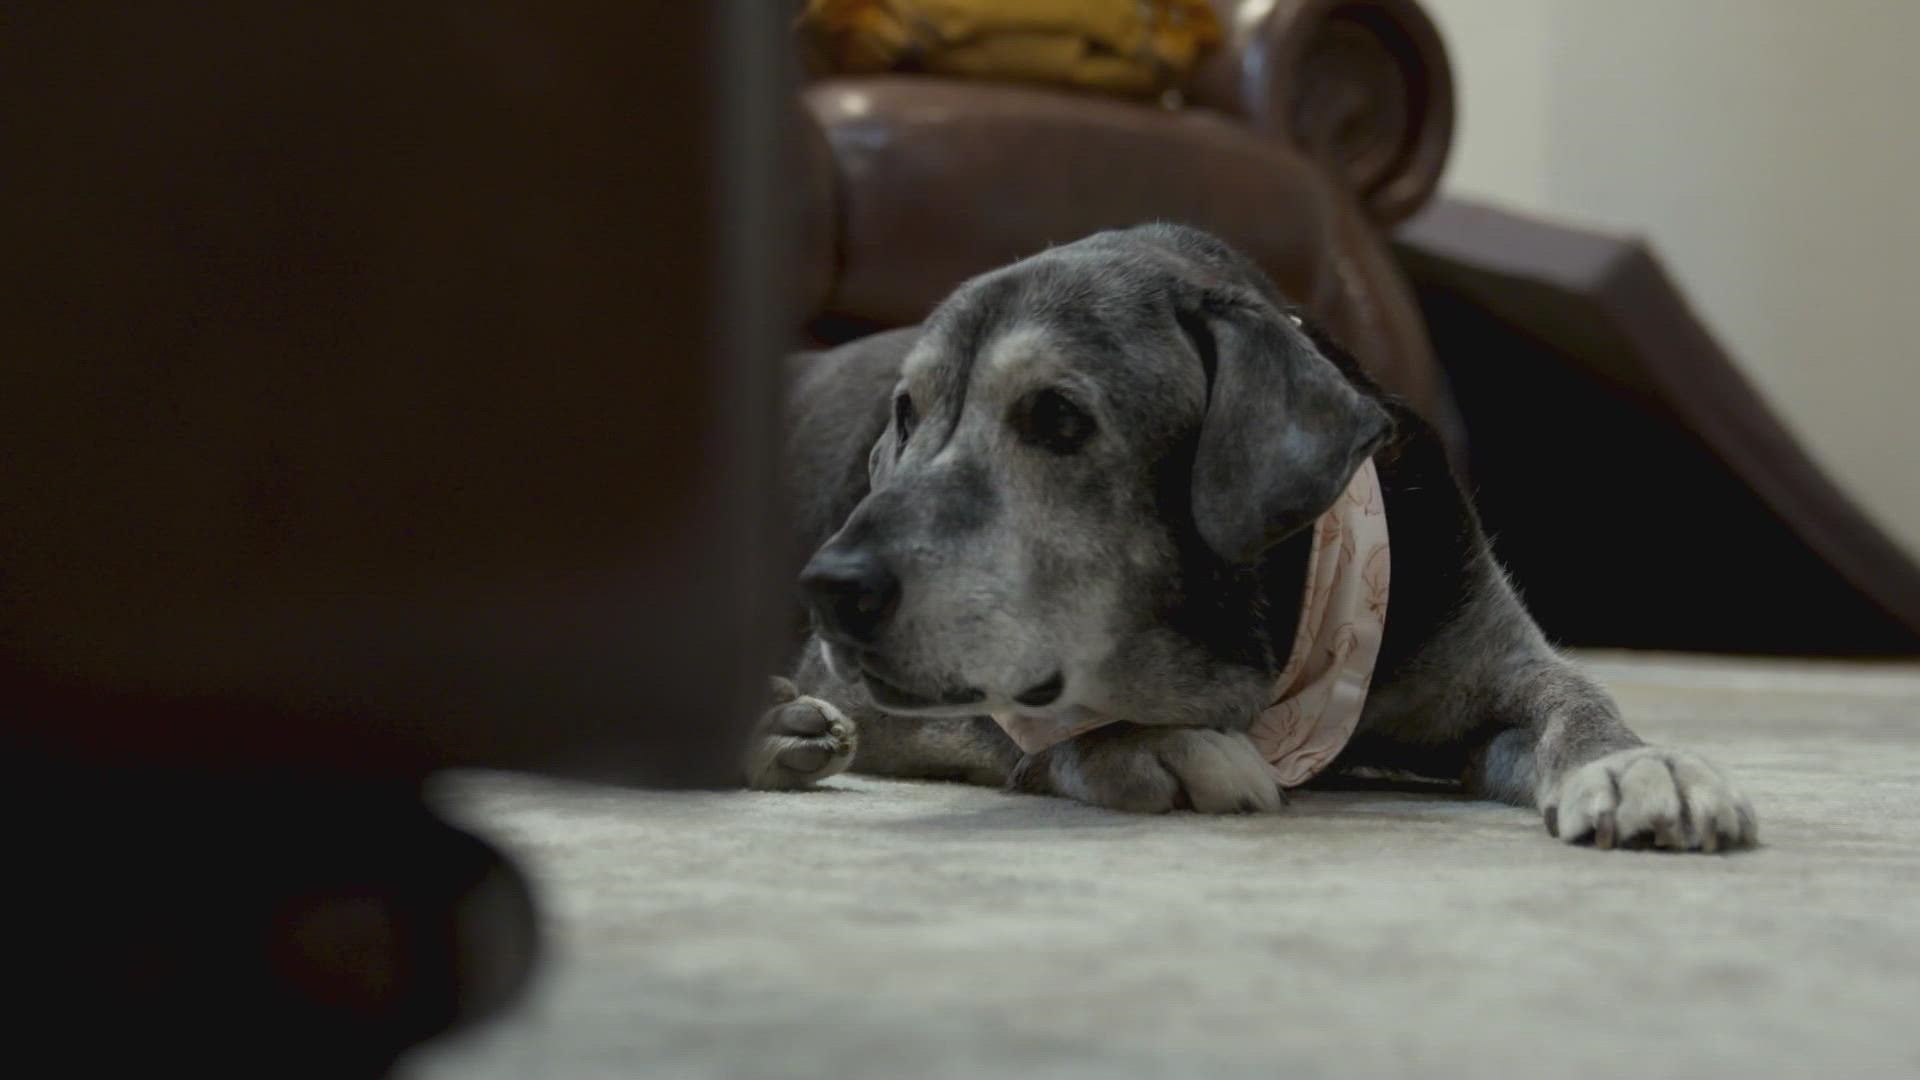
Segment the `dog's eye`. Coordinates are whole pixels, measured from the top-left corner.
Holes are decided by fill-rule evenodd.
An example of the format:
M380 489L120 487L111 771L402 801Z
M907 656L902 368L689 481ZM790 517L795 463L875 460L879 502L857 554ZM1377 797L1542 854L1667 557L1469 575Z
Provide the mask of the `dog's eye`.
M1095 433L1096 425L1091 416L1060 391L1048 389L1039 391L1025 398L1016 409L1013 417L1015 430L1025 442L1057 454L1069 454L1078 450Z
M914 403L908 394L900 393L894 400L894 418L898 442L904 444L910 437L918 418Z

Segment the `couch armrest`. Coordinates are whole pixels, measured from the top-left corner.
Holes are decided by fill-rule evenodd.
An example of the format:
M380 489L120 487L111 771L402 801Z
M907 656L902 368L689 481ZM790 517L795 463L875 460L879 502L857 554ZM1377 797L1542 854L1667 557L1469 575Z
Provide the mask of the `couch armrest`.
M1254 129L1296 145L1342 181L1377 225L1390 225L1408 217L1428 200L1442 173L1452 137L1454 103L1452 77L1445 49L1434 23L1415 0L1214 0L1226 40L1193 78L1188 97L1195 104L1240 116Z

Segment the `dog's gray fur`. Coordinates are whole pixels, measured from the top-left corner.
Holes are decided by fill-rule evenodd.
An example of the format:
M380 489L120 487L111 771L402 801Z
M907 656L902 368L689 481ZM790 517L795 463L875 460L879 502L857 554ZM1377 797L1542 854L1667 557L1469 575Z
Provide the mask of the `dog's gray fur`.
M1284 800L1246 735L1290 646L1311 524L1372 454L1386 493L1395 565L1386 636L1361 725L1334 770L1378 769L1455 779L1482 796L1540 807L1550 832L1570 842L1712 851L1755 842L1754 812L1723 775L1692 754L1643 746L1602 690L1548 645L1498 566L1429 426L1373 386L1336 346L1298 316L1253 265L1211 236L1172 225L1097 234L967 282L922 325L796 359L790 451L801 542L815 580L850 562L882 567L900 587L881 621L849 633L815 598L814 629L764 721L748 770L755 787L803 787L844 769L1000 785L1127 810L1265 811ZM1039 715L1100 714L1117 722L1025 757L984 713L1008 708ZM1015 700L1059 675L1059 698L1038 708Z

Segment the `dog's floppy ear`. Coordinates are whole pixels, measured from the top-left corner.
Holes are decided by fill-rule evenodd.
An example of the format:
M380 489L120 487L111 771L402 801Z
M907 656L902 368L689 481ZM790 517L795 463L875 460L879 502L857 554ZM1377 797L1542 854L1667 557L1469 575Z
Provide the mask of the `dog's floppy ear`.
M1219 556L1236 565L1250 564L1275 543L1315 520L1335 502L1363 461L1388 438L1393 425L1385 410L1355 387L1294 320L1264 298L1246 293L1209 291L1177 315L1179 323L1209 372L1209 395L1197 445L1192 478L1192 512L1201 537Z

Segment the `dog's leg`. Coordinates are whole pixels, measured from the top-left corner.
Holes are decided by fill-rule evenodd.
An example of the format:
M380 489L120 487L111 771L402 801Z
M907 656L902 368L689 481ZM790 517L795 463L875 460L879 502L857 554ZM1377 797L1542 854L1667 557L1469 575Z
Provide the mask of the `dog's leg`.
M1056 795L1116 810L1145 813L1190 809L1204 813L1252 813L1277 811L1286 801L1269 766L1244 733L1191 727L1155 727L1115 724L1088 732L1020 761L1011 786L1027 793Z
M1691 752L1647 745L1627 727L1609 693L1548 645L1496 570L1486 591L1461 615L1461 624L1482 620L1484 625L1456 625L1447 636L1478 644L1481 663L1471 676L1476 690L1450 696L1455 710L1464 706L1480 718L1475 731L1485 739L1470 749L1463 777L1469 789L1486 797L1538 807L1551 834L1568 843L1590 842L1598 848L1645 847L1708 852L1754 844L1758 827L1752 806L1719 769Z
M838 678L825 663L817 641L809 642L791 683L776 679L776 704L765 714L750 746L748 784L759 789L805 787L845 770L892 777L955 780L990 786L1003 786L1022 755L1009 738L988 718L923 719L890 715L875 708L862 688Z
M1005 786L1021 755L1016 746L992 720L986 717L922 719L895 716L869 709L859 715L860 744L852 765L855 772L891 777L952 780L985 786Z
M1646 745L1626 726L1610 696L1565 659L1544 655L1529 671L1505 687L1506 711L1523 722L1493 737L1468 761L1467 786L1488 796L1538 806L1549 833L1569 843L1592 842L1597 848L1648 847L1711 852L1754 844L1758 827L1751 804L1716 767L1692 752Z
M783 678L773 679L772 706L762 715L749 743L746 771L748 787L772 790L802 788L845 770L853 757L856 741L856 726L841 708L820 697L801 694L794 682Z

